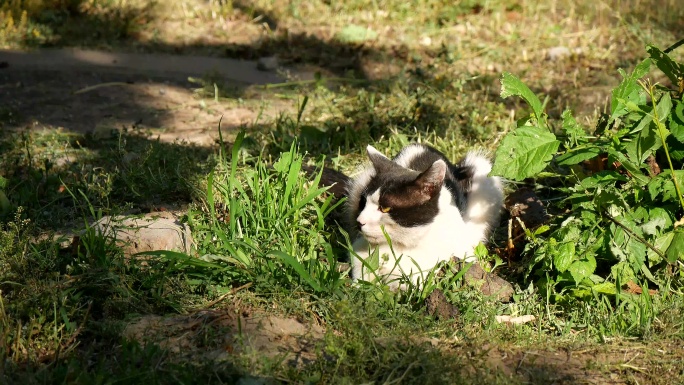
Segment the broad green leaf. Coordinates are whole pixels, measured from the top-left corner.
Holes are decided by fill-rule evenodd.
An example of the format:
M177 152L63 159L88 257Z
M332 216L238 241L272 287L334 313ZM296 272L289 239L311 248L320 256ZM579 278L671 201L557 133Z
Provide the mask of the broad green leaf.
M510 73L504 72L501 78L501 97L506 98L510 96L518 96L523 98L532 109L536 119L537 119L538 123L543 124L541 121L543 112L542 104L538 97L521 81L515 76Z
M584 128L580 125L572 115L571 110L566 110L561 114L562 122L562 128L564 132L567 137L565 145L567 149L578 145L587 141L586 137L587 135Z
M590 147L582 147L574 148L561 155L556 158L557 163L560 165L566 166L578 164L586 160L592 159L596 157L601 153L601 149L598 147L592 146Z
M656 112L659 121L664 122L671 113L673 105L672 100L670 94L666 92L661 97L656 106Z
M575 260L568 269L568 270L577 284L579 284L583 280L593 274L596 268L596 260L594 256L590 254L586 254L583 258L579 260Z
M630 172L632 178L636 179L639 183L640 186L646 185L651 179L642 172L639 165L636 164L626 156L623 153L619 152L612 148L608 148L607 151L609 155L609 162L616 160L626 169Z
M645 262L646 252L647 246L636 237L643 238L644 236L640 227L635 224L628 215L614 218L621 226L614 224L610 226L612 236L610 248L614 256L621 260L627 260L635 273L639 272L642 266ZM629 231L625 230L626 227Z
M575 244L570 242L566 242L568 243L563 243L555 250L554 255L554 265L557 271L561 273L565 272L569 268L573 261L575 256Z
M614 280L624 283L630 281L634 281L636 276L633 270L625 260L616 264L611 267L611 275Z
M677 140L674 135L670 135L666 140L669 149L670 155L672 160L679 161L684 160L684 143Z
M663 202L678 202L679 200L672 177L672 173L670 170L666 170L653 178L647 185L648 191L651 199ZM681 187L682 182L684 182L684 170L675 170L675 176Z
M684 76L684 66L674 61L666 54L655 46L649 45L647 47L647 51L655 63L658 68L671 80L673 84L678 84L680 78Z
M542 234L550 230L550 226L549 226L545 224L538 227L538 228L534 230L533 235L537 236L538 235Z
M606 171L604 170L583 179L580 183L581 186L586 189L592 189L601 186L614 186L618 181L622 182L627 181L627 178L623 175L615 171L609 170Z
M630 112L628 105L638 105L646 103L646 95L636 81L647 74L650 68L651 63L651 59L644 59L634 70L629 76L622 69L618 70L623 77L623 79L619 86L613 90L611 101L611 115L609 120L613 121L617 118Z
M592 290L597 293L611 295L615 295L617 292L616 288L615 283L611 282L602 282L591 287Z
M671 263L674 263L679 260L684 260L684 229L678 228L674 233L672 240L665 254L666 259Z
M684 103L679 101L675 101L674 108L669 116L669 124L670 132L680 143L684 143Z
M655 124L650 124L639 132L633 142L634 146L634 153L630 154L635 162L642 163L659 148L662 147L662 141L655 128ZM629 154L632 151L628 151Z
M645 234L652 235L657 235L663 232L663 230L670 228L673 224L672 218L668 211L660 207L656 207L648 211L648 218L646 222L641 226Z
M542 128L530 126L523 126L506 135L496 152L496 159L491 174L496 175L515 180L521 180L533 176L541 171L548 165L559 146L560 142L556 139L555 135Z
M655 111L659 120L654 121L657 127L659 138L666 138L671 134L667 128L664 123L670 114L672 107L672 102L669 93L664 93L657 105Z
M664 255L672 243L675 233L673 230L660 236L655 239L653 246ZM662 262L662 258L656 252L649 248L647 251L647 258L651 266L658 263Z

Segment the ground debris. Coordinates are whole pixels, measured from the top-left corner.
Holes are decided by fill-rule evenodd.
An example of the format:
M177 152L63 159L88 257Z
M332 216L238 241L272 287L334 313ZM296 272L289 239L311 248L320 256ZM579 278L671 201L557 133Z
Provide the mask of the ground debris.
M515 317L508 315L502 315L494 317L498 323L515 324L522 324L532 322L536 320L536 317L533 315L526 315Z
M429 315L434 317L439 320L455 319L460 315L460 311L453 304L449 303L442 290L438 289L434 289L430 294L425 301L426 310Z
M508 195L505 200L505 207L509 214L507 243L505 248L501 252L508 260L512 260L516 259L524 248L526 243L525 230L533 231L548 222L549 216L543 203L531 187L523 187Z

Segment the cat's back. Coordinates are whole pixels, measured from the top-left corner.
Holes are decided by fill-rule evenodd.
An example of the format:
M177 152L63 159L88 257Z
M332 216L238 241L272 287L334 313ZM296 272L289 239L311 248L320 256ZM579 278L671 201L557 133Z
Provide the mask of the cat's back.
M394 162L401 166L415 171L422 172L426 170L436 161L442 159L450 168L454 166L446 157L446 156L434 148L423 144L413 143L403 148L398 155L393 158Z

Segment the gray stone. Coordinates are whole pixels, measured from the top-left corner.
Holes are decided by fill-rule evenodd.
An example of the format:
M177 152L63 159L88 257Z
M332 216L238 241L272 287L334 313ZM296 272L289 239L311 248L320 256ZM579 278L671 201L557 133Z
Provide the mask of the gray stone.
M127 256L142 252L160 250L178 251L188 253L192 251L193 240L189 227L185 224L181 223L175 215L169 212L157 212L138 217L114 216L107 216L94 223L93 227L97 228L104 234L115 237L119 245Z
M464 282L473 287L479 290L485 295L494 297L501 302L510 302L515 291L511 284L495 274L486 271L478 264L476 263L471 265L463 276ZM456 272L466 267L466 263L456 259Z

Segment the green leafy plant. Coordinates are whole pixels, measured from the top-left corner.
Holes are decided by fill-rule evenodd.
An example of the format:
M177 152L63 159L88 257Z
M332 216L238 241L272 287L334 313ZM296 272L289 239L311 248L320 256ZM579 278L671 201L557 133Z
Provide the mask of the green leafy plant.
M505 137L497 151L492 174L518 181L532 177L552 177L543 182L553 194L561 194L559 208L564 214L556 216L543 242L537 239L526 246L527 272L540 286L553 292L585 298L598 293L615 295L620 286L629 281L661 286L672 277L670 273L684 258L684 230L678 226L684 204L681 188L684 174L681 169L684 158L684 104L682 97L684 67L655 46L648 46L649 57L639 63L631 73L619 70L624 80L612 92L610 112L602 117L591 133L574 119L570 110L563 113L560 128L549 125L540 100L520 80L510 74L502 75L502 97L517 96L523 98L532 109L530 116L520 120L516 128ZM654 64L672 81L673 88L651 82L645 78Z

